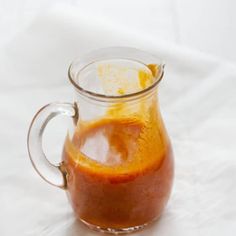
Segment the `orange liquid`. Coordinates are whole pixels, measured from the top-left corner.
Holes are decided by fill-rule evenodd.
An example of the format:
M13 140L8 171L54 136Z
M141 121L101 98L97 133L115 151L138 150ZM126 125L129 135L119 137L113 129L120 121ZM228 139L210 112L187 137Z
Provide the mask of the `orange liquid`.
M171 147L167 137L161 120L154 106L146 119L138 118L123 118L118 115L112 116L96 121L80 125L79 129L76 131L72 140L67 139L64 148L63 157L68 175L68 190L72 205L77 217L91 224L106 228L126 228L145 224L159 217L169 197L171 189L173 176L173 163Z

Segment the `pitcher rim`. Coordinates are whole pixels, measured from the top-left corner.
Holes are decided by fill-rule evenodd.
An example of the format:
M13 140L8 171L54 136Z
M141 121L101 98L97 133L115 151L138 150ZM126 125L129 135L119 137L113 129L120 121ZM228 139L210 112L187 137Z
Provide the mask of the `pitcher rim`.
M85 89L76 82L74 77L72 74L72 70L74 66L77 62L83 61L83 58L97 52L100 52L108 50L113 50L132 51L138 53L143 53L159 60L156 56L153 55L144 51L135 48L127 47L106 47L108 48L103 48L91 51L92 52L88 53L81 57L82 59L77 59L73 60L69 67L68 72L68 76L69 80L74 87L76 88L79 93L80 94L97 101L112 101L116 102L121 99L123 100L125 99L132 100L143 95L148 93L158 85L162 79L164 75L164 70L165 64L161 62L157 63L158 67L159 65L160 71L157 76L154 77L155 81L149 86L148 87L136 92L126 94L118 95L107 95L100 93L98 93ZM136 59L133 57L126 57L122 56L124 57L112 57L109 59L118 59L135 61L144 64L147 68L147 64L141 61ZM78 72L79 73L85 69L85 68L91 64L98 62L105 59L97 59L93 60L92 60L79 69Z

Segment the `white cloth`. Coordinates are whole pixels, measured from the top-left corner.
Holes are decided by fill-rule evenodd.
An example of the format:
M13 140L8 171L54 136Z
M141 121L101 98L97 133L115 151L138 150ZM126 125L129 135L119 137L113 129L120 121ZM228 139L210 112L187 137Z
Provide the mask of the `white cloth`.
M160 83L160 104L163 116L174 147L176 171L173 191L168 205L160 221L133 235L161 236L184 235L190 236L199 235L235 235L236 229L236 147L235 143L236 137L236 66L207 55L161 42L154 38L128 31L84 14L78 14L69 9L64 11L55 11L40 17L23 33L17 36L0 51L0 103L1 117L0 128L1 132L0 199L1 204L0 217L0 235L33 235L48 236L97 235L75 220L69 204L63 191L44 183L31 166L26 149L26 136L29 124L34 114L42 105L54 101L73 101L73 89L67 79L67 69L70 62L76 57L80 57L85 53L96 48L112 46L130 46L143 49L156 55L166 63L164 80ZM46 137L45 144L49 157L58 156L54 161L59 160L63 137L66 128L65 119L59 120L55 119L49 126Z

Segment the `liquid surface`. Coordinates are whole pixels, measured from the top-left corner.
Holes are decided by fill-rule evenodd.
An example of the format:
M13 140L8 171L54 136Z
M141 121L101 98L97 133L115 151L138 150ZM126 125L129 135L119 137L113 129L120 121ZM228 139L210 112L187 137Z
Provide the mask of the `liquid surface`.
M124 121L114 120L105 119L101 121L91 125L85 128L80 134L80 139L78 136L78 141L77 143L79 150L87 156L98 162L108 166L113 166L122 165L125 163L134 161L134 154L138 152L138 145L137 140L142 132L143 126L142 124L131 120L122 120Z

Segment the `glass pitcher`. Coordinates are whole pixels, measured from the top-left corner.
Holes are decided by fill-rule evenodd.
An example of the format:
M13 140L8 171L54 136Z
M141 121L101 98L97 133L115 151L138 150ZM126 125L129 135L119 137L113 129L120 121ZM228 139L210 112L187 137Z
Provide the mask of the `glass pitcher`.
M164 74L164 66L157 58L140 50L129 48L108 48L95 51L72 63L69 69L68 76L75 90L75 103L52 103L40 109L33 119L28 132L28 151L33 166L40 176L49 183L66 191L76 217L88 226L99 231L116 233L129 232L142 228L150 222L159 218L167 202L172 188L173 172L173 156L170 141L163 123L158 105L158 85ZM73 129L68 132L64 144L61 163L55 164L49 162L42 149L42 136L47 123L56 115L63 115L71 117L73 121Z

